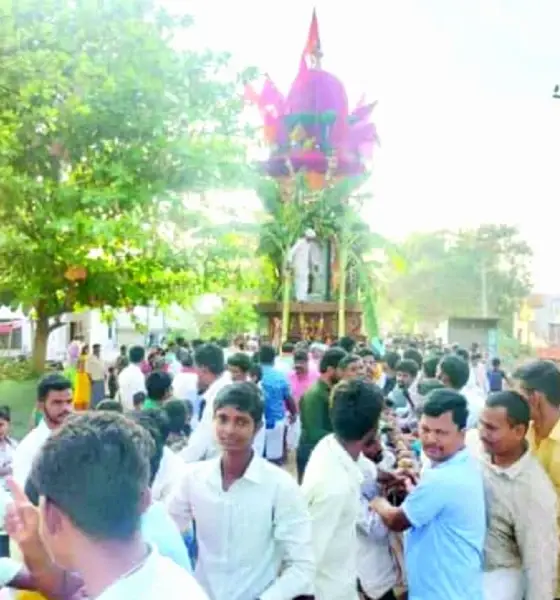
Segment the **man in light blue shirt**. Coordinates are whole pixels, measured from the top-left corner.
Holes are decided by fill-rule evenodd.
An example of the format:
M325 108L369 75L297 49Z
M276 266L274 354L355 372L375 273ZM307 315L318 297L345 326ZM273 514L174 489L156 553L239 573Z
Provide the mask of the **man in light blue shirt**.
M418 486L408 485L409 493L401 507L393 507L384 498L374 498L370 507L377 512L392 531L408 531L405 540L405 559L409 590L409 600L482 600L483 549L486 530L486 519L483 476L479 466L464 447L464 438L468 415L467 402L464 396L451 389L437 389L428 395L420 422L420 435L425 453L434 467L425 471Z

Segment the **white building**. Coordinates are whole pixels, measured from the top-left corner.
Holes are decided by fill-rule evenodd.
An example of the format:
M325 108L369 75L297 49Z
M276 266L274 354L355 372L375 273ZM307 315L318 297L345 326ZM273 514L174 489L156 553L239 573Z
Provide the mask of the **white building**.
M170 326L168 320L161 310L153 307L137 307L130 313L124 311L117 314L111 323L104 322L100 310L91 310L80 313L64 314L61 320L63 325L52 331L48 339L47 352L47 361L65 361L69 342L77 336L81 336L89 345L100 344L104 358L110 360L118 355L118 349L121 345L150 344L158 344ZM32 354L34 330L34 322L19 310L14 311L3 305L0 309L0 357L7 357Z

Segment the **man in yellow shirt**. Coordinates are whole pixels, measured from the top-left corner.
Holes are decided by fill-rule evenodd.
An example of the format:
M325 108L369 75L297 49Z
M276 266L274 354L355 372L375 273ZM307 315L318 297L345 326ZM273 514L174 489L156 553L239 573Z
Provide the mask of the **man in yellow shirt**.
M532 421L527 437L532 452L538 459L554 484L560 502L560 371L554 363L549 361L539 360L523 366L515 373L515 377L518 381L520 390L530 405ZM556 598L560 600L560 569L559 571ZM560 529L560 514L559 512L558 521Z

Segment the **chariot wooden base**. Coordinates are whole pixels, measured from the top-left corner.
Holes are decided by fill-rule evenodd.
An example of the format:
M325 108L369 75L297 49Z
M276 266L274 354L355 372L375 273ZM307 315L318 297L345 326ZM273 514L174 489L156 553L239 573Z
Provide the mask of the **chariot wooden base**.
M290 307L290 318L288 330L288 341L311 340L330 342L338 338L338 302L291 302ZM261 319L261 334L266 336L275 345L281 344L282 320L282 303L278 302L256 304L255 308ZM362 312L359 306L355 304L347 304L345 314L346 334L354 338L360 338L362 334Z

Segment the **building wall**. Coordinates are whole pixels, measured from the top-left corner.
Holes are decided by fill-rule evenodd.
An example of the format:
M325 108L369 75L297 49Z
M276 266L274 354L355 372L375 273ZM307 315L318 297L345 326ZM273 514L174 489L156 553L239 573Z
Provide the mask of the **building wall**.
M560 346L560 295L553 295L535 294L528 298L523 304L519 312L515 315L513 336L521 343L533 347Z

